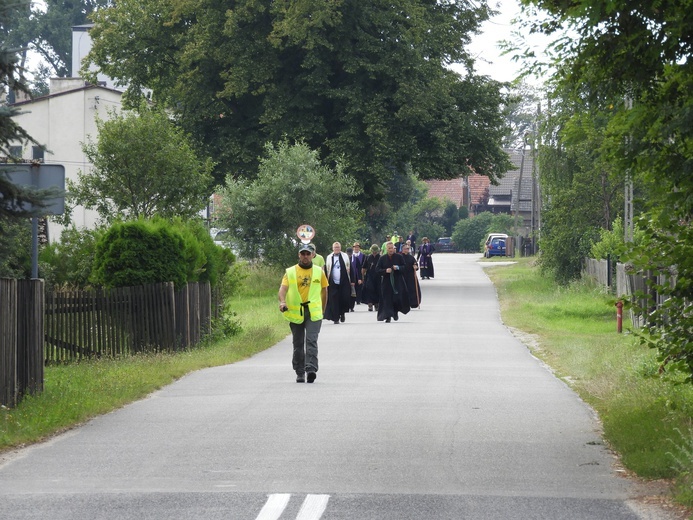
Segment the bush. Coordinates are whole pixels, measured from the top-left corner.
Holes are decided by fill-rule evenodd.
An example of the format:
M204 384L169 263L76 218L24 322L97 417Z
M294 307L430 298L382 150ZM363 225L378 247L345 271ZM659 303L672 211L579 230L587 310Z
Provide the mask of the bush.
M479 252L479 242L482 241L488 227L491 221L492 214L488 212L483 212L476 216L469 219L458 221L453 230L452 237L460 252Z
M60 241L46 245L40 253L39 258L39 273L46 281L47 288L55 285L82 288L88 285L90 276L92 272L96 246L97 241L104 231L99 229L95 230L79 230L74 227L63 229Z
M121 287L163 282L173 282L178 286L187 283L191 260L197 266L199 260L189 257L194 248L188 244L181 233L163 220L153 221L137 220L138 221L119 222L112 225L97 242L91 282L108 287Z

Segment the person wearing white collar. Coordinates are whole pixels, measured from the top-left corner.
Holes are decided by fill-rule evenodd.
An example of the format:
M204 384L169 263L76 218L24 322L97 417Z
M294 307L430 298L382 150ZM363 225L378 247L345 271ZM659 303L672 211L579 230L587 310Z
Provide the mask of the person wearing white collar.
M330 320L337 324L345 322L345 313L349 311L351 295L351 290L352 282L350 278L351 263L347 254L341 251L341 244L338 242L334 242L332 248L333 252L325 258L325 272L329 283L328 290L328 302L325 314L325 319Z

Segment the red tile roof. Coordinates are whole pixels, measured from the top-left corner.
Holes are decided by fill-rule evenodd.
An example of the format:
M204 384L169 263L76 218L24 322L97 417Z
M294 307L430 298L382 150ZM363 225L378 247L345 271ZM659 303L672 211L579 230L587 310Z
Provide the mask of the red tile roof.
M489 195L488 190L490 186L490 179L486 176L476 174L472 174L467 179L471 201L471 206L484 205L488 202L488 197Z
M429 198L437 198L441 200L448 199L457 205L458 208L464 205L466 184L464 178L456 178L458 179L446 180L429 180L425 181L429 188L428 195Z

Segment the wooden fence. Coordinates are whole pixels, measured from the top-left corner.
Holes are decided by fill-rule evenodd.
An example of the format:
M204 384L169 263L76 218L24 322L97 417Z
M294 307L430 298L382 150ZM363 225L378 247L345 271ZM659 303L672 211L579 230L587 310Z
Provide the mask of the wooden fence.
M659 306L665 301L666 297L658 293L652 288L656 285L664 285L670 283L675 283L675 278L668 278L662 275L658 276L652 276L647 273L639 273L631 271L625 264L587 258L583 264L583 277L588 277L611 290L619 299L635 302L638 294L649 294L651 301L651 310ZM646 317L641 314L636 314L631 310L630 317L633 327L641 327L645 322ZM640 307L647 308L648 303L644 299L639 301ZM650 277L652 282L648 284Z
M28 280L0 279L0 404L10 407L15 405L23 395L43 391L44 367L43 341L44 329L44 281L39 279Z
M44 364L76 361L89 358L126 356L134 353L182 350L196 345L211 331L212 319L217 317L219 296L212 293L209 283L190 283L177 290L171 282L135 287L78 291L52 291L44 295L43 280L22 280L0 279L0 405L13 406L24 393L42 391Z

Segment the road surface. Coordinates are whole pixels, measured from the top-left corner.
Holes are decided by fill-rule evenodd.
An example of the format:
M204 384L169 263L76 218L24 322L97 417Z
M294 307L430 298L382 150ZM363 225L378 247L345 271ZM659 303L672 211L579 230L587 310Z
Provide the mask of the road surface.
M195 372L146 398L49 441L5 456L0 464L0 519L266 520L373 519L381 520L460 519L632 520L652 517L640 511L633 500L633 483L617 474L613 455L604 447L595 413L558 379L501 323L495 290L479 263L480 255L436 254L436 279L422 281L422 307L390 324L376 321L376 314L362 305L341 324L323 323L319 346L320 369L315 384L297 384L292 370L290 338L244 362Z

